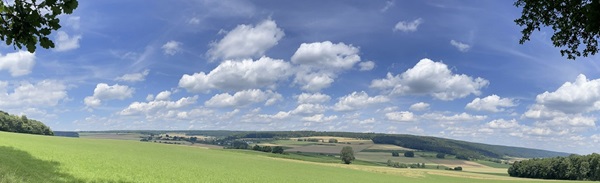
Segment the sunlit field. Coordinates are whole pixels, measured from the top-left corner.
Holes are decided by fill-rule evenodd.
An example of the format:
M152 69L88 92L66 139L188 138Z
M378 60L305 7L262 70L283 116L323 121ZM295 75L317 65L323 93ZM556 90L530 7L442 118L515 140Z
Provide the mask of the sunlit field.
M198 148L194 146L172 145L119 140L67 138L20 134L0 132L0 182L404 182L511 182L515 181L528 182L536 182L540 180L522 179L485 174L441 170L419 169L398 169L380 166L354 165L346 165L339 162L320 163L280 158L267 153L254 152L243 150L229 150Z

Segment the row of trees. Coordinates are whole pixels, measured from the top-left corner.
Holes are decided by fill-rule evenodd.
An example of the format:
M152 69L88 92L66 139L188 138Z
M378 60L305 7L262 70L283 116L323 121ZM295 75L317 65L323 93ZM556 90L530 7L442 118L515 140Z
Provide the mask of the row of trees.
M254 146L253 146L252 150L256 151L269 152L277 154L283 154L284 152L284 148L280 146L270 147L272 146L262 146L256 145Z
M412 151L408 151L404 152L404 157L414 157L414 152ZM393 153L392 151L392 156L397 157L399 157L399 152L395 151Z
M600 180L600 155L595 153L583 156L577 155L573 155L566 157L560 157L537 159L533 159L515 162L508 170L509 175L515 177L537 178L544 179L578 180L592 180L596 181Z
M54 135L53 131L48 127L41 122L40 121L28 119L25 115L21 116L11 115L3 111L0 111L0 131L4 131L22 133L34 134L47 135Z
M396 168L426 168L425 163L418 163L406 164L398 162L395 162L391 160L388 160L387 162L387 166L393 167Z

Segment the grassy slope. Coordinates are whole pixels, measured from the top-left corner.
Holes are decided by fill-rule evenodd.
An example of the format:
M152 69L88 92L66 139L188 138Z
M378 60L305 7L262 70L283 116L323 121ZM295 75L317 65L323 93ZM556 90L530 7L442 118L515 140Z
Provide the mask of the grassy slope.
M477 182L482 180L454 177L469 174L444 171L424 172L420 170L396 169L355 165L305 163L292 160L283 160L259 154L251 154L234 151L205 149L194 147L117 140L85 139L29 135L0 132L0 182L400 182ZM485 182L513 182L506 180L485 180ZM450 174L450 176L435 175L429 173L442 174ZM487 178L494 178L494 176L481 175ZM525 179L518 180L531 181Z

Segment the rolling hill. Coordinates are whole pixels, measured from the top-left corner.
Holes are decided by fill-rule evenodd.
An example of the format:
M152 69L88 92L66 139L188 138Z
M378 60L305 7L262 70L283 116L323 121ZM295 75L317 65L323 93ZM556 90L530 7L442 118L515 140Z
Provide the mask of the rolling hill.
M413 149L437 152L459 156L460 155L470 158L481 158L485 157L494 158L516 157L527 158L538 158L562 156L567 156L571 154L567 153L543 150L527 148L506 146L477 143L455 140L435 137L408 135L379 135L372 138L374 143L383 144L391 144Z
M21 182L405 182L428 183L443 182L447 183L470 182L488 182L493 183L516 182L540 182L536 180L524 179L493 175L430 169L401 169L377 166L349 165L339 163L318 163L276 158L267 156L262 153L243 150L209 149L193 146L171 145L124 140L88 139L47 136L0 132L0 182L16 183Z

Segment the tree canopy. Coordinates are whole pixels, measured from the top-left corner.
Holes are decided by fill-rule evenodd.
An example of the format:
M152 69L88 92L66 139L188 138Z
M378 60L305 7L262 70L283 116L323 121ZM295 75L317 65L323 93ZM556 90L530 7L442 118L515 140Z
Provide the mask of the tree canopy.
M345 164L349 164L355 159L354 155L354 151L353 151L352 147L348 146L344 146L340 153L340 156L342 160Z
M598 43L600 36L600 0L518 0L513 4L518 7L523 7L521 17L515 20L515 23L523 28L520 45L529 40L533 31L539 31L542 26L551 27L554 33L551 39L555 47L562 47L561 54L569 59L575 60L578 57L582 56L586 57L590 55L594 55L599 52ZM579 47L583 44L583 48Z
M572 155L568 157L560 157L524 160L515 162L508 170L509 175L515 177L537 178L542 179L580 180L589 180L596 181L600 180L600 154L593 154L581 156L579 155Z
M0 40L4 41L8 45L13 45L13 47L20 49L24 46L31 53L35 52L37 44L46 49L55 47L54 42L47 37L53 32L51 31L61 29L60 21L58 16L62 14L71 14L78 6L78 0L44 0L40 1L32 0L15 0L11 3L0 1Z
M0 111L0 131L4 131L22 133L36 134L45 135L54 135L53 131L48 127L41 122L34 120L28 119L25 115L21 116L11 115L3 111Z

